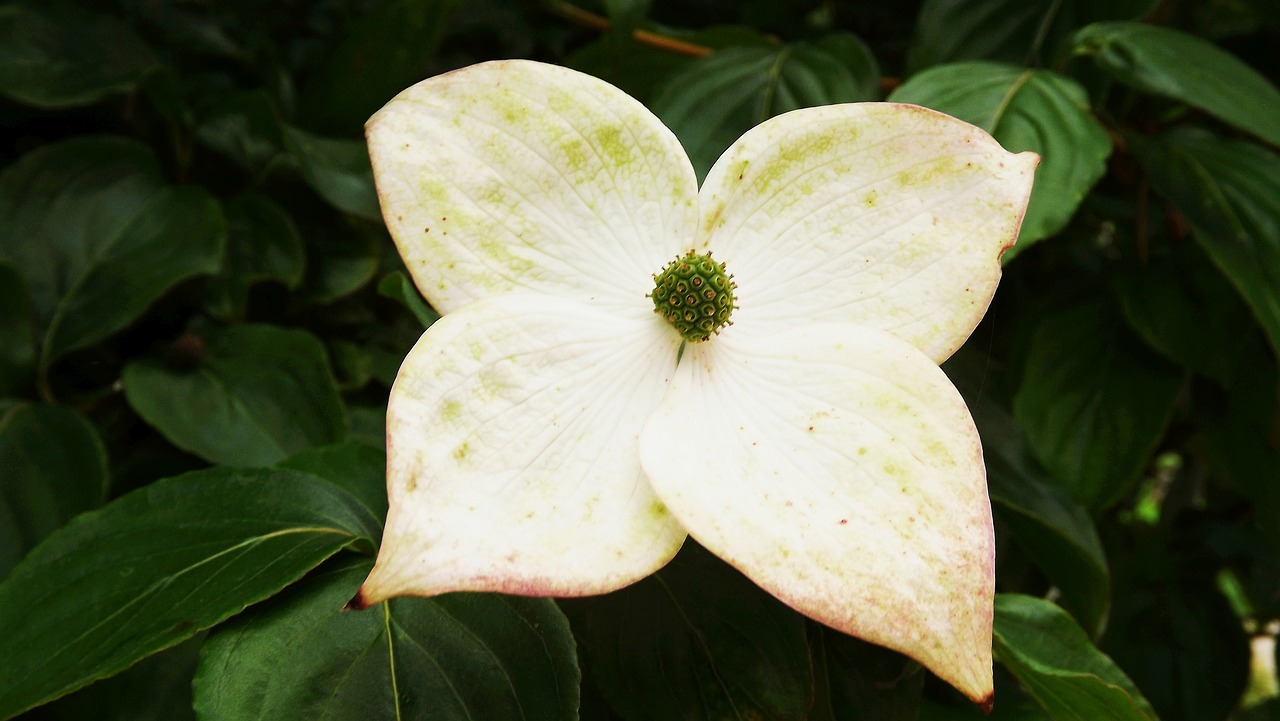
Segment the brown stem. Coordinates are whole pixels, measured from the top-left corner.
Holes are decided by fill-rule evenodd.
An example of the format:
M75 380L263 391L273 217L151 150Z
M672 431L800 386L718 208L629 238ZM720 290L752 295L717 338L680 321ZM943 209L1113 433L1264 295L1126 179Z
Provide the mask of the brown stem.
M677 54L693 57L705 57L713 52L713 48L680 40L637 28L631 33L631 38L641 44ZM606 33L613 25L607 18L583 9L562 0L545 0L543 4L549 11L578 24Z
M667 51L692 57L705 57L713 53L713 49L709 47L687 42L664 36L645 30L638 29L632 32L632 38L637 42Z

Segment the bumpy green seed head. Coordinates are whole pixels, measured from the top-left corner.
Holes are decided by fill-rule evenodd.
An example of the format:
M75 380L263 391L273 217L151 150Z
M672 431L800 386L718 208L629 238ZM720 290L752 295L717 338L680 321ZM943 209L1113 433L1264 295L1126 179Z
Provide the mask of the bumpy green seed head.
M656 312L666 319L686 341L696 342L704 341L730 323L730 317L735 307L735 284L722 263L715 262L709 252L700 254L690 249L684 256L678 256L655 276L655 288L651 295Z

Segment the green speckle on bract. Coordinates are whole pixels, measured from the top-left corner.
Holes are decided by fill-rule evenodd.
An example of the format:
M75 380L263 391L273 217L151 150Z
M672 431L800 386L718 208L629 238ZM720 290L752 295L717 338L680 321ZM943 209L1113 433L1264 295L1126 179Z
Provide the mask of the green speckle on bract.
M668 517L670 513L666 506L659 501L655 501L650 502L649 511L652 518L661 519Z
M465 441L456 447L452 454L455 460L459 462L465 460L470 453L471 450L468 442Z
M457 420L462 415L462 404L455 400L451 400L444 403L441 413L441 419L446 422L452 422Z
M683 257L679 256L654 277L655 289L650 295L657 313L666 319L685 340L691 342L704 341L730 323L730 317L735 307L735 284L722 263L715 262L709 252L700 254L690 249Z
M623 167L630 163L632 155L632 146L623 138L623 130L621 126L606 126L599 128L594 139L601 151L607 156L614 167Z

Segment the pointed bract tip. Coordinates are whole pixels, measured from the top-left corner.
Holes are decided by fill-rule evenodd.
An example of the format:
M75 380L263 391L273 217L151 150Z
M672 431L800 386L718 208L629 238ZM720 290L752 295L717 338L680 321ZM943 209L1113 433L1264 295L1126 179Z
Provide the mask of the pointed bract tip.
M992 691L983 698L975 702L985 715L990 715L994 706L994 691Z
M345 604L342 611L359 611L367 609L371 605L366 599L362 587L352 599Z

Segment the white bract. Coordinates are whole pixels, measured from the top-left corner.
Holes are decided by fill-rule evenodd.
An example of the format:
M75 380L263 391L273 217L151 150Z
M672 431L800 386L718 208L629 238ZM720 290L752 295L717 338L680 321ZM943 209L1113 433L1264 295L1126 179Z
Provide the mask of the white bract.
M967 408L938 365L963 343L985 312L1000 276L999 255L1016 240L1038 157L1008 153L980 129L924 108L879 102L803 109L768 120L734 143L701 185L675 136L638 102L603 81L563 68L521 60L480 64L425 81L401 93L369 121L367 132L384 218L418 287L442 315L405 359L390 397L387 424L390 511L378 562L354 603L465 590L552 596L599 594L623 587L664 566L688 534L791 607L834 628L908 654L979 703L990 702L994 558L991 516L980 443ZM686 344L650 301L656 272L689 250L712 251L738 284L731 324L706 341Z

